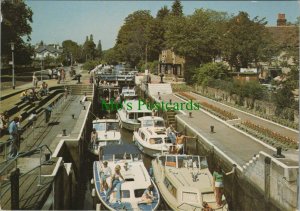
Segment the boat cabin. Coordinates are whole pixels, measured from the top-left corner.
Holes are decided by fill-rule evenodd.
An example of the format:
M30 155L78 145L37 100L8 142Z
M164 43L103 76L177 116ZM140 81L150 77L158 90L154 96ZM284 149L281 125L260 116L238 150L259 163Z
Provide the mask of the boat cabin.
M159 128L165 128L165 122L163 118L162 117L152 116L147 116L139 118L138 117L138 121L141 123L141 127L146 127L150 128L148 127Z
M118 120L108 119L98 119L93 121L93 128L95 128L97 132L103 132L107 131L118 130L119 128Z

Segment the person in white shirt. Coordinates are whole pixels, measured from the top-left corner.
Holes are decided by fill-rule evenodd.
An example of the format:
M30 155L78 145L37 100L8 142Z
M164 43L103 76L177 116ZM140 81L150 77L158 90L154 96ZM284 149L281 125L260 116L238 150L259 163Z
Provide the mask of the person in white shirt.
M103 189L107 190L108 188L108 186L106 181L107 177L108 179L112 174L111 168L108 165L107 161L105 161L104 160L103 165L101 169L101 191L105 190Z

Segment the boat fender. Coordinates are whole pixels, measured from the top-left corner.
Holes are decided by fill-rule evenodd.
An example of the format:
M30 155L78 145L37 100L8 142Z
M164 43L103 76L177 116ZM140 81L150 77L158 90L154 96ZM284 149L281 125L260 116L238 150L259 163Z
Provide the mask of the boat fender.
M91 182L92 186L94 183L94 179L92 177Z
M101 209L101 205L102 204L98 203L96 205L96 211L100 211Z
M95 188L93 188L92 191L92 197L95 197L96 193Z

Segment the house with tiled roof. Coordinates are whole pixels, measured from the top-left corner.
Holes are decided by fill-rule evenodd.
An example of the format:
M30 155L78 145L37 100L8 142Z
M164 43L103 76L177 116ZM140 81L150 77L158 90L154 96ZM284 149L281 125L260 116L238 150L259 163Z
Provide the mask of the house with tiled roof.
M63 52L62 48L58 45L54 44L49 44L51 45L37 45L35 49L35 59L42 59L46 57L58 58L62 53Z

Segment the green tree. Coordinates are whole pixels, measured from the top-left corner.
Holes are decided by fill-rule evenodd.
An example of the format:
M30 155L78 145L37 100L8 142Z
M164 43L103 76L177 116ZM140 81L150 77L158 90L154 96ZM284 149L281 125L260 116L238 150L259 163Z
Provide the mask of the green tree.
M185 80L191 82L192 77L194 73L194 68L198 68L200 64L204 64L212 61L221 54L221 49L220 45L221 41L221 36L224 30L224 23L227 19L227 14L225 13L213 11L214 10L196 9L194 14L186 17L168 16L165 21L166 30L165 35L167 48L172 49L177 54L184 57L186 61Z
M80 60L81 56L81 52L82 50L80 46L75 42L71 40L66 40L62 42L62 44L63 52L61 56L64 61L65 59L65 63L70 64L71 60L71 56L73 60L73 62L78 61Z
M201 67L196 69L196 73L194 76L194 80L198 82L197 83L203 86L207 86L211 80L221 79L223 80L229 77L229 71L227 66L222 63L208 63L201 66Z
M97 50L97 57L101 58L103 53L102 52L102 47L101 40L98 41Z
M175 0L172 6L171 15L175 16L179 16L179 17L183 16L183 6L181 4L180 0Z
M266 52L270 46L270 36L268 32L265 27L266 23L265 19L259 19L256 17L252 20L249 19L249 15L245 12L241 12L236 16L231 18L227 23L227 29L223 36L222 41L222 50L224 59L229 63L231 67L235 67L238 71L242 67L248 67L250 63L255 63L257 67L258 61L265 60Z
M32 17L33 13L31 9L21 0L17 1L11 1L5 0L1 2L1 10L3 19L1 23L1 56L2 62L7 63L11 58L11 42L13 42L15 46L14 50L15 54L15 64L27 64L31 63L31 57L33 54L33 48L28 44L26 44L23 38L26 38L27 42L31 40L30 35L32 31L30 24L32 21Z
M157 13L156 18L162 20L171 13L170 12L170 11L167 6L165 6L161 8Z
M151 47L148 32L149 34L149 29L150 25L154 18L150 15L150 11L146 10L140 10L128 15L125 19L125 23L121 28L118 33L117 40L115 47L115 51L119 56L118 60L127 62L133 66L135 66L142 60L146 60L146 48L149 56L153 50Z
M96 46L93 40L93 36L91 33L90 38L86 37L86 40L84 44L83 45L83 54L85 55L86 59L90 59L91 60L95 59L96 53Z

